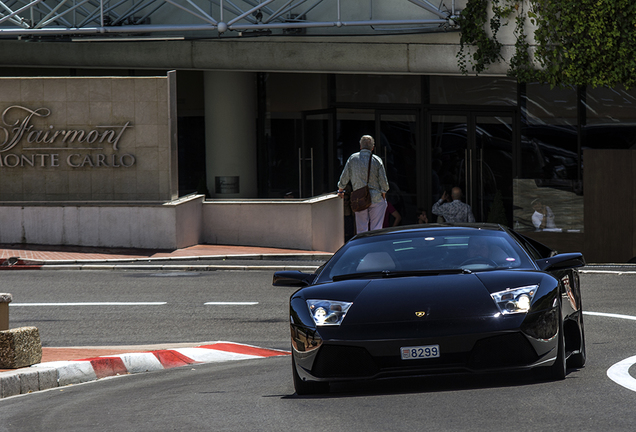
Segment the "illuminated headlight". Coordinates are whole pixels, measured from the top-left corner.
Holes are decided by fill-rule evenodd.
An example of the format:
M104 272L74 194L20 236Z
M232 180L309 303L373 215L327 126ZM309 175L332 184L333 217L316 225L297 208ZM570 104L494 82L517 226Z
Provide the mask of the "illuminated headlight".
M523 287L510 289L491 294L491 296L494 301L503 315L519 313L527 313L530 309L533 298L539 286L537 285Z
M345 317L347 312L353 303L347 302L324 300L307 300L307 304L310 312L317 326L340 325Z

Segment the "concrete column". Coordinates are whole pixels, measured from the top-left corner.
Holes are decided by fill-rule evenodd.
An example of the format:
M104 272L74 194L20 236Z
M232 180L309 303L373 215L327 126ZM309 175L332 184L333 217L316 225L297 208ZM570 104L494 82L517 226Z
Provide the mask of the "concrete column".
M204 72L205 119L206 137L206 162L207 184L210 194L216 198L256 198L258 193L257 184L257 161L256 128L257 105L256 74L245 72L210 72Z

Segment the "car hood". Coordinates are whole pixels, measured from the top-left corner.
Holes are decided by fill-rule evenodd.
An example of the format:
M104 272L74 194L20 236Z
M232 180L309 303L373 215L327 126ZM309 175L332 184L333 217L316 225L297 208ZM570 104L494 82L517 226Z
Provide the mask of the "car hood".
M353 301L353 304L344 321L343 326L373 323L392 322L446 320L456 318L466 319L489 316L494 316L498 311L489 291L477 274L459 274L418 277L408 277L389 279L373 279L368 282Z

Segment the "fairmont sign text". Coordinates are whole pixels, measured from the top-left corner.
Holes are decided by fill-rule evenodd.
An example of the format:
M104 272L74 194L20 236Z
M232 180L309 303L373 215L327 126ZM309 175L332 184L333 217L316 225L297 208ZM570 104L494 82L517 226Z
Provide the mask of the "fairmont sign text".
M50 109L42 107L34 110L13 104L4 110L0 119L0 168L39 167L59 167L63 165L73 168L109 168L132 167L136 161L134 155L120 152L120 141L125 132L133 127L129 121L122 125L98 125L88 129L59 129L52 125L38 128L33 124L35 120L48 117L51 113Z

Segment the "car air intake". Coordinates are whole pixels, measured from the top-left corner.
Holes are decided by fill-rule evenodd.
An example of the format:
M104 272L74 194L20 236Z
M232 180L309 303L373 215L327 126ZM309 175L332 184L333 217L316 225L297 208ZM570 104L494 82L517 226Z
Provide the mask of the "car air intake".
M539 358L529 341L520 333L512 333L510 334L496 336L480 340L476 343L469 356L468 363L469 368L474 369L483 369L520 366L533 363Z
M378 371L378 367L366 349L359 347L345 346L323 345L320 349L318 353L312 369L312 374L317 377L325 378L348 377L366 377L375 375Z

